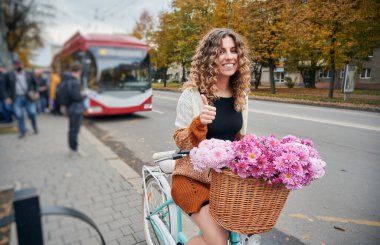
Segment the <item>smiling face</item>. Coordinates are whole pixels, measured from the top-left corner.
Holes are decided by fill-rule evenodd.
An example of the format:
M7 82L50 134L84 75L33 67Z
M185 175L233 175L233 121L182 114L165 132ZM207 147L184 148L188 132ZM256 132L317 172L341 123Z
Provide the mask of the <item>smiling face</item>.
M219 78L220 77L230 77L237 71L238 67L238 56L236 46L234 40L229 36L227 36L222 39L222 43L220 53L218 57Z

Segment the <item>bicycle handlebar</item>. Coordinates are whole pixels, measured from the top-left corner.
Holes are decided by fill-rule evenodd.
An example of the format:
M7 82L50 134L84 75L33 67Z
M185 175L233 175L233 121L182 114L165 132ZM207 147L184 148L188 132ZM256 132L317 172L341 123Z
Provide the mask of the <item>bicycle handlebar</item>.
M165 158L171 158L174 153L175 155L176 151L174 150L171 151L159 152L153 154L153 160L155 161Z
M171 150L173 151L158 152L153 154L153 159L155 162L159 162L160 161L172 159L173 160L179 159L183 157L188 156L190 152L190 150L179 150L181 151Z

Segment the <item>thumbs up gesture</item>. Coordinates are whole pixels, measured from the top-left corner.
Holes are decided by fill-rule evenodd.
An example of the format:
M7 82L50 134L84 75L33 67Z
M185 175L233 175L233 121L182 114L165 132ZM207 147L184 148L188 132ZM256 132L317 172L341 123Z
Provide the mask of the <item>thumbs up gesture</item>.
M212 122L215 118L216 113L216 109L214 106L210 106L207 99L205 95L202 94L201 96L202 98L203 106L202 110L200 114L200 120L203 125L206 125L212 123Z

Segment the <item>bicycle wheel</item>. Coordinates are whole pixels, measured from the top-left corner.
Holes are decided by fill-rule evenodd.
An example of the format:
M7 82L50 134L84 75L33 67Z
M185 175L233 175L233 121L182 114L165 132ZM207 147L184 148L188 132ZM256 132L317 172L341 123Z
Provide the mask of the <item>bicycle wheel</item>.
M152 176L148 176L146 179L146 193L143 194L143 216L144 229L146 240L148 244L165 244L163 236L158 226L153 222L146 218L151 214L148 212L153 212L165 202L167 201L166 196L162 190L158 181ZM169 209L167 205L159 210L156 214L168 230L170 233L171 229L171 223Z

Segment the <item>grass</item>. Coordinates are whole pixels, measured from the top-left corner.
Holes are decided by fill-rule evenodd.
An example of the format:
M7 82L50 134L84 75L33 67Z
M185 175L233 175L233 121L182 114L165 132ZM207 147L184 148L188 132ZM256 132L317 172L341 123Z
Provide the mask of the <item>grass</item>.
M327 102L337 104L348 104L368 106L380 106L380 90L357 90L352 93L348 101L344 101L344 97L343 93L339 90L334 90L333 98L328 97L329 92L328 89L318 89L296 88L284 88L282 87L276 88L276 94L272 93L269 87L265 87L261 86L258 90L252 89L250 95L256 97L263 97L273 99L290 99L306 101L319 102ZM176 91L179 91L181 84L179 83L168 83L166 89L163 85L163 83L153 83L151 87L158 89L164 89Z

